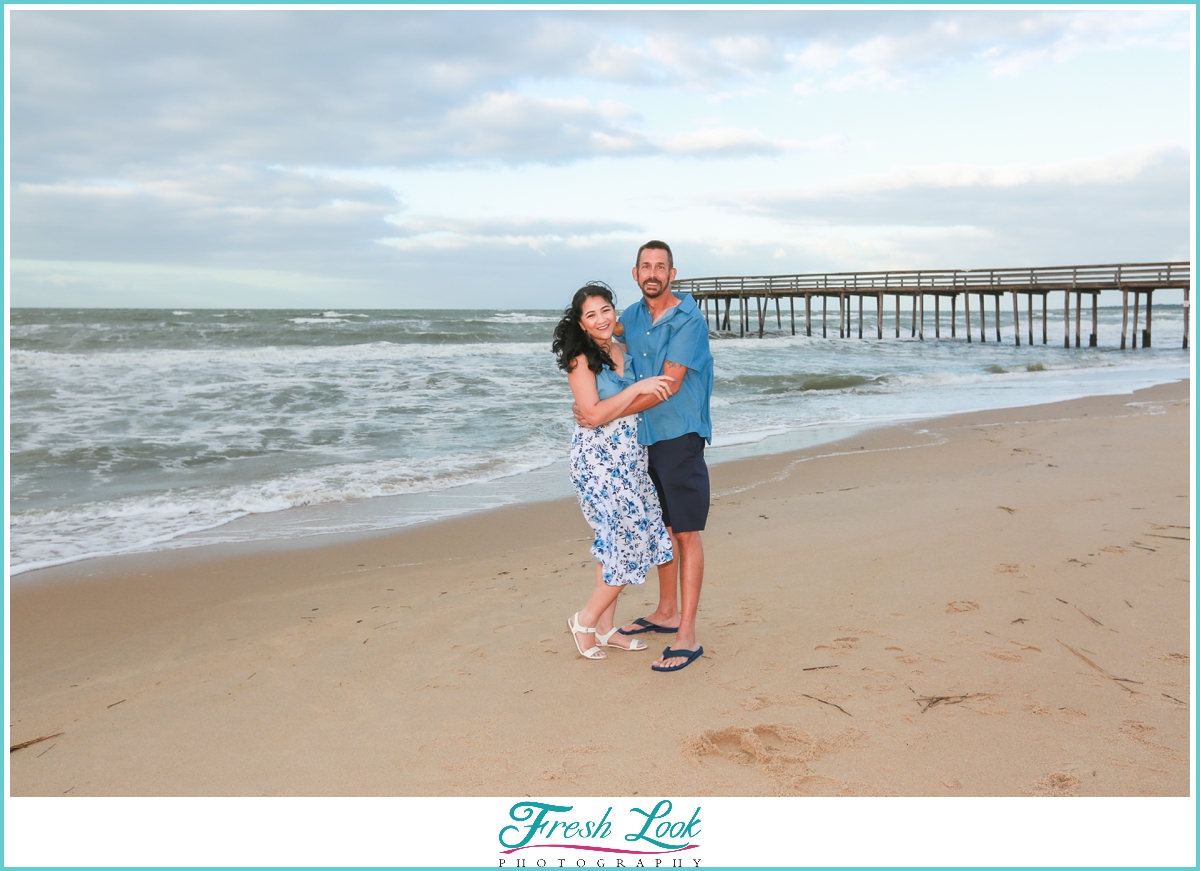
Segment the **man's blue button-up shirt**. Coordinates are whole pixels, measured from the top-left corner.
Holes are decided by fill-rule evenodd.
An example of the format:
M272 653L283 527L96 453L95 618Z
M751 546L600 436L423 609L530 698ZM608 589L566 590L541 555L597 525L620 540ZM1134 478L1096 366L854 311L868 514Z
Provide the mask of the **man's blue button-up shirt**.
M710 404L714 381L713 360L709 345L709 333L707 323L690 294L676 294L679 304L669 308L655 324L644 298L624 310L620 319L625 328L624 338L637 380L662 374L666 361L688 367L680 391L669 399L639 414L639 443L646 445L694 432L711 443L712 434Z

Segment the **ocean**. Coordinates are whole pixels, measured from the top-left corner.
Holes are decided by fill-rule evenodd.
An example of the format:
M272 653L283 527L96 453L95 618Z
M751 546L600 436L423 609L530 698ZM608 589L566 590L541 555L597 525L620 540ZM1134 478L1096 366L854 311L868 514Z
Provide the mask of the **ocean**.
M571 495L566 462L571 436L570 393L549 349L555 311L374 310L374 311L22 309L9 312L10 570L12 574L96 556L207 544L395 528L503 505ZM770 314L766 339L714 333L713 462L816 445L882 425L967 411L1038 404L1089 395L1121 393L1190 376L1190 352L1180 350L1184 316L1179 305L1154 306L1154 348L1119 352L1120 308L1100 309L1100 349L1063 349L1061 311L1050 314L1050 343L1015 347L1009 321L1003 344L981 343L949 338L949 317L943 312L942 339L936 341L928 308L924 342L910 338L906 311L899 340L887 309L883 341L876 340L870 311L864 340L835 338L819 338L792 337L786 308L781 331Z

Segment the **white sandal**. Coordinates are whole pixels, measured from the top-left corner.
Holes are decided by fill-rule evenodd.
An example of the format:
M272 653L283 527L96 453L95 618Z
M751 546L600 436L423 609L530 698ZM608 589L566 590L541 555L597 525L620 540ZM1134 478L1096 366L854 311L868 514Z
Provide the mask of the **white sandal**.
M609 639L620 630L615 626L606 633L595 633L599 646L604 647L611 647L616 649L634 651L644 650L648 648L646 644L637 639L630 639L631 642L629 647L625 647L609 643Z
M582 647L578 638L578 633L596 633L595 627L585 627L579 624L578 619L578 612L566 621L580 655L588 659L595 660L606 659L606 654L597 646L593 646L585 651Z

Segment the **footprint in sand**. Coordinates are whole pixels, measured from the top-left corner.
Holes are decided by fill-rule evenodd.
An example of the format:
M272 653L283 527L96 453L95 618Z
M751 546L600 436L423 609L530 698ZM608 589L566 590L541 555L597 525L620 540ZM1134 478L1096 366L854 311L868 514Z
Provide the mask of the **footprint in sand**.
M843 636L835 639L831 642L817 645L812 649L817 650L824 649L833 650L853 650L857 648L857 644L860 639L856 636Z
M977 603L969 601L956 601L948 603L946 613L963 613L980 609L981 606Z
M751 597L741 601L739 604L740 608L740 616L748 622L761 623L765 621L762 615L763 606L761 602L755 598Z
M1035 795L1048 796L1074 796L1078 794L1080 785L1079 778L1071 774L1063 772L1055 772L1034 782L1031 792Z
M852 727L828 738L818 738L786 724L766 724L749 728L735 727L708 731L681 739L682 754L697 766L715 764L714 772L725 764L731 763L744 769L752 769L774 780L774 790L779 794L800 794L817 792L823 794L852 794L859 791L844 783L814 774L808 765L827 755L849 749L862 743L866 734Z
M1172 758L1178 758L1178 754L1171 748L1159 742L1151 739L1158 729L1154 725L1132 720L1125 720L1120 730L1121 733L1146 747L1164 754Z
M772 756L759 735L770 736L773 746L780 744L777 726L760 726L753 728L730 727L722 730L709 730L696 735L686 737L681 740L681 748L683 755L693 761L698 761L701 757L714 756L747 765L771 761ZM804 743L801 733L795 733L796 738L789 735L788 742L802 747ZM791 761L801 762L802 756L795 756Z
M1012 651L1001 649L996 649L991 651L986 651L986 655L1007 662L1023 662L1022 657L1016 653Z
M730 727L719 730L710 730L682 739L681 748L685 756L695 759L706 756L715 756L744 765L801 764L813 761L830 753L849 748L860 741L863 734L851 728L831 739L817 738L792 726L784 724L766 724L752 727Z

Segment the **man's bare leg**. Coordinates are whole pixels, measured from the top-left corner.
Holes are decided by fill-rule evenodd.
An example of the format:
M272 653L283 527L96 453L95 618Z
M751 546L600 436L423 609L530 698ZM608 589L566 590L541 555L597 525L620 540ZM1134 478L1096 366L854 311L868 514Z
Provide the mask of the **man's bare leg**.
M696 635L696 624L699 598L702 585L704 569L704 555L700 532L679 532L672 535L673 543L680 567L680 623L673 649L695 651L699 646ZM680 665L686 660L682 656L656 661L654 665L668 668Z
M672 561L658 565L659 593L659 601L655 611L645 616L645 619L657 625L675 629L679 624L679 601L677 591L680 560L679 544L671 528L666 528L671 538L673 551L676 557ZM623 632L633 633L643 628L632 623L623 626Z

